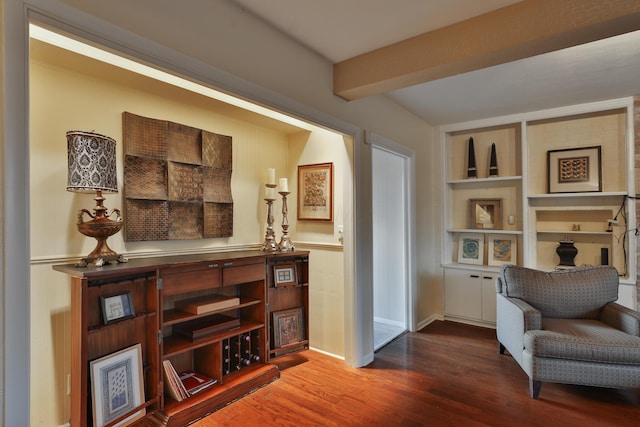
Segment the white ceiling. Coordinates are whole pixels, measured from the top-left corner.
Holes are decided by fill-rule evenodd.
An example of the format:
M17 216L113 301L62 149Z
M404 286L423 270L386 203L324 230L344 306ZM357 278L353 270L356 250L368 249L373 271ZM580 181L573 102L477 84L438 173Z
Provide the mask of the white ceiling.
M583 45L389 92L386 94L405 108L432 124L452 123L629 96L640 95L640 31ZM518 2L511 0L232 0L242 7L326 58L335 63L440 27L445 26Z

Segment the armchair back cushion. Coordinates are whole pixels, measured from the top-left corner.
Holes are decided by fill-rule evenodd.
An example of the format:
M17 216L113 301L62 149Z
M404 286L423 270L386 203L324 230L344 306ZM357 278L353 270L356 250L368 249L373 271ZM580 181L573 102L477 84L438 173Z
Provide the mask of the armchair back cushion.
M618 297L618 271L612 266L581 267L568 270L562 270L547 272L510 265L502 267L500 275L500 287L499 291L509 297L522 299L541 312L542 317L557 318L567 318L598 319L601 309L608 303L616 301Z

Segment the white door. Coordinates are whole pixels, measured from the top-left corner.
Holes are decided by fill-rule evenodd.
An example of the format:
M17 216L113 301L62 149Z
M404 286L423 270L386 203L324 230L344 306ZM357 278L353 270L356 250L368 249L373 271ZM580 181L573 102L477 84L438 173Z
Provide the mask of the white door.
M408 311L411 306L409 286L411 274L409 231L410 227L410 202L409 170L411 163L408 157L387 146L377 144L374 136L372 147L372 172L373 268L373 278L374 350L379 349L409 328L409 320Z

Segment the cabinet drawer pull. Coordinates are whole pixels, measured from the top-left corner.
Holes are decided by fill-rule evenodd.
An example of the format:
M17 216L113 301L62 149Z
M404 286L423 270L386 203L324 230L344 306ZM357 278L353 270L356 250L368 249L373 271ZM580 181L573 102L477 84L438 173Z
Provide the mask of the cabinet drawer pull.
M226 262L225 264L224 262L224 267L229 267L233 265L233 262Z
M483 276L483 279L493 280L493 277L489 276Z
M481 276L477 275L473 275L473 274L469 276L472 278L478 278Z
M216 264L210 264L209 263L208 268L217 268L218 266L217 262Z

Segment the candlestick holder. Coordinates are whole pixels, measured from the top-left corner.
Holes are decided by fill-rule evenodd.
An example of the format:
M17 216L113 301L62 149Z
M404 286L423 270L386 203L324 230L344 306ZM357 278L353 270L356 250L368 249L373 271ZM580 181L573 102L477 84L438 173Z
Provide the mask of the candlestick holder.
M293 251L296 249L288 234L288 229L289 227L287 215L288 214L287 201L287 196L291 193L287 191L283 191L278 193L282 196L283 205L282 203L282 213L283 217L282 222L282 227L283 233L280 241L278 245L278 250L282 252Z
M275 233L273 229L274 218L273 211L273 203L276 199L274 198L265 197L265 201L267 204L268 209L267 216L267 228L265 234L265 240L263 244L262 249L264 251L274 252L278 250L276 242ZM277 186L274 184L265 184L265 187L273 189Z

